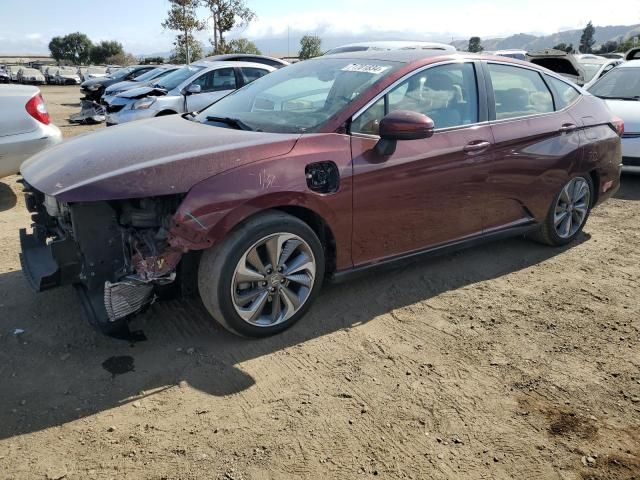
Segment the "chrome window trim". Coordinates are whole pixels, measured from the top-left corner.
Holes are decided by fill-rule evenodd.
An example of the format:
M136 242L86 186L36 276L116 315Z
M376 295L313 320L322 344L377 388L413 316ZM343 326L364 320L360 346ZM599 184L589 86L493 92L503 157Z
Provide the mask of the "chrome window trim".
M351 117L351 124L363 114L374 104L386 95L397 86L412 76L434 67L450 64L461 64L468 63L474 66L474 70L477 86L479 81L478 74L475 67L476 59L464 59L446 60L426 65L406 74L377 95L354 114ZM451 127L441 128L434 129L434 133L454 129L465 128L477 125L486 124L489 122L483 121ZM350 131L350 135L357 135L366 138L381 138L377 135L365 134ZM479 97L480 92L477 93ZM479 98L478 99L479 106Z

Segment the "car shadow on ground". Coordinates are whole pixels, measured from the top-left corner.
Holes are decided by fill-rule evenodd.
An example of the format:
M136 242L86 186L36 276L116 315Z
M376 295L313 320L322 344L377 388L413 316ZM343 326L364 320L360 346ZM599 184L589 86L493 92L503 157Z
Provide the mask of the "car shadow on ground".
M391 311L473 284L502 276L545 261L588 239L589 235L583 233L573 245L561 248L546 247L521 238L500 241L437 258L418 261L408 266L378 274L372 273L346 284L326 285L310 312L294 327L274 337L258 340L237 338L216 326L199 301L178 300L155 304L132 323L132 328L143 330L146 341L131 343L105 337L91 329L82 317L80 306L72 289L67 288L36 294L29 289L20 272L9 272L0 276L0 439L57 426L119 406L185 381L194 388L214 396L224 396L240 392L261 381L242 370L241 363L345 329L355 328Z
M0 182L0 212L12 209L16 205L17 201L16 195L9 185L5 184L7 183Z
M624 174L621 178L621 183L620 187L618 191L615 195L615 198L626 200L640 200L640 175Z

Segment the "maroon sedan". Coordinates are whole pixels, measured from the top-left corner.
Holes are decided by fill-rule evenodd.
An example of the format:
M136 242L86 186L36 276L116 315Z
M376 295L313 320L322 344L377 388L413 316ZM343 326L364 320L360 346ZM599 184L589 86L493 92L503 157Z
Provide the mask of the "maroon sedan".
M35 156L22 167L28 208L33 214L33 233L21 231L23 271L37 291L70 284L77 287L91 321L107 332L116 332L157 297L198 292L213 318L233 332L247 336L266 336L283 330L305 315L325 279L344 279L356 271L506 236L526 234L552 246L567 244L579 235L592 208L612 195L619 186L622 123L609 112L604 103L545 69L511 59L419 51L349 53L323 57L285 67L231 94L198 113L137 122L79 137Z

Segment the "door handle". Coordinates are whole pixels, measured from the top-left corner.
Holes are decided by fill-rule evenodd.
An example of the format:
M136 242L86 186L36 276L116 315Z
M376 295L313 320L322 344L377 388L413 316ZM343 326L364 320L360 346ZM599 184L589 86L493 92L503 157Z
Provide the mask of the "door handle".
M469 143L463 147L463 151L468 154L474 154L479 153L485 150L491 146L490 142L486 141L474 141Z
M560 133L567 132L571 132L577 129L577 126L574 124L568 123L566 123L562 125L558 130Z

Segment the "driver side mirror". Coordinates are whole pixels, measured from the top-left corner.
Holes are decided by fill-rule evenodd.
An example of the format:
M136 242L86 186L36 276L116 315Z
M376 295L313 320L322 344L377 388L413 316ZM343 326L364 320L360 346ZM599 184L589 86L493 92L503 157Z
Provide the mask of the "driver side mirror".
M380 139L374 148L379 155L386 156L390 156L395 152L398 140L414 140L430 138L433 135L435 126L433 120L429 117L423 114L411 111L404 111L400 110L389 113L380 122L379 129Z
M183 91L184 96L185 95L190 95L197 94L201 93L202 89L201 85L197 84L190 84L190 85L186 87Z

